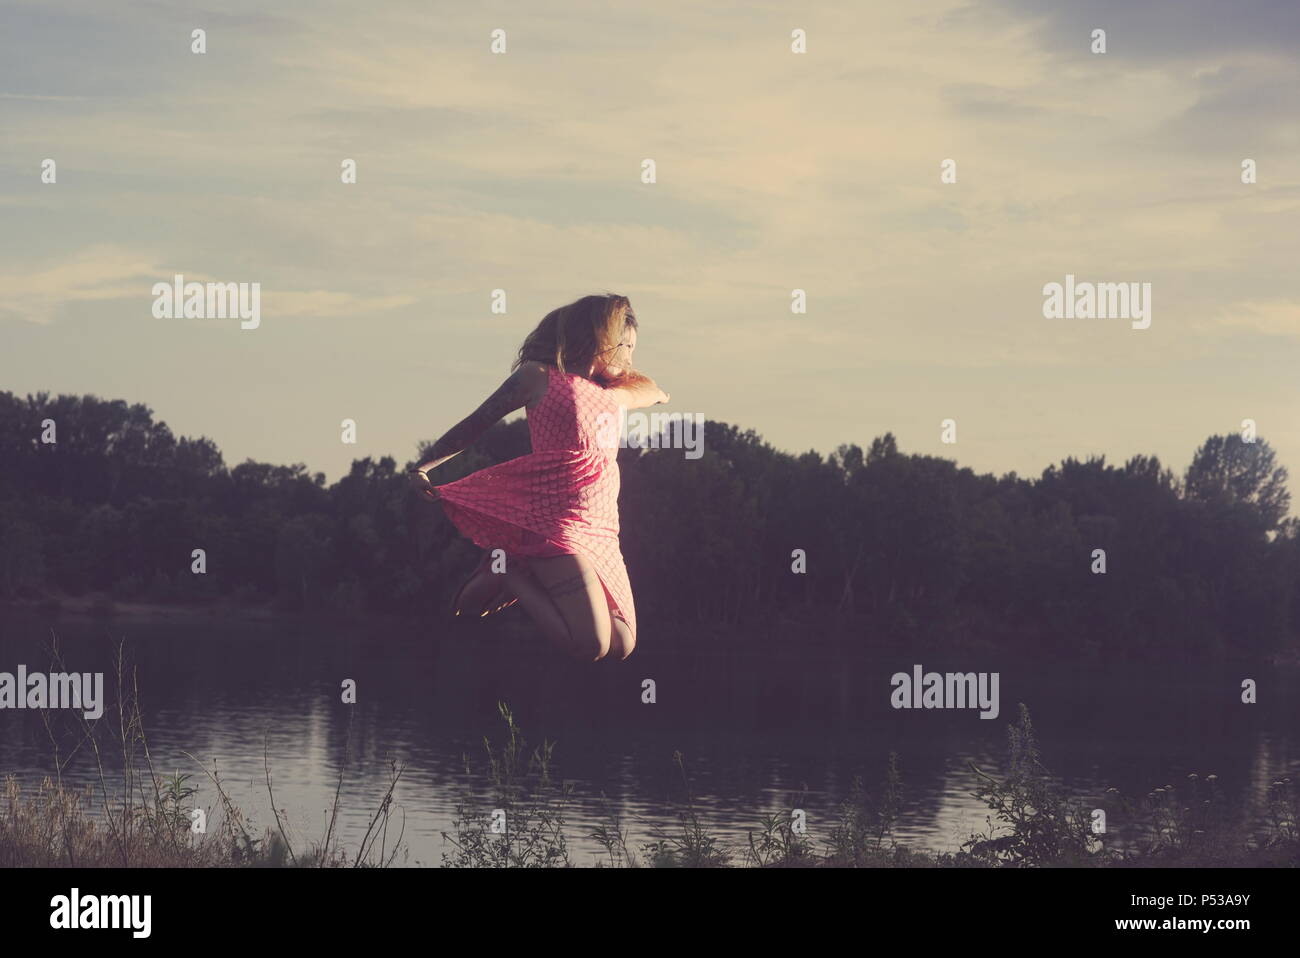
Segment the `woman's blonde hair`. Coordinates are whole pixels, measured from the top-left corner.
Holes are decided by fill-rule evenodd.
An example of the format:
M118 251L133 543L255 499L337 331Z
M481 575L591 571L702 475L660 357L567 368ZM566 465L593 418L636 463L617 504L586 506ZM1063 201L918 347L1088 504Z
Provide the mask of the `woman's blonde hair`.
M554 366L562 372L574 372L584 376L597 356L618 346L627 327L638 328L628 297L614 294L600 295L589 295L549 312L525 339L510 369L517 370L524 361L535 361Z

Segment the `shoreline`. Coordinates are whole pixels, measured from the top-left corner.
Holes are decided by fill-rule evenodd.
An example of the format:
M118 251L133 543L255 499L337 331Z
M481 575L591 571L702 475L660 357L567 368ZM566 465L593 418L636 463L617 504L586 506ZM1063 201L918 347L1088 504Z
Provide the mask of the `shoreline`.
M218 621L252 623L266 625L331 621L408 623L422 620L417 616L389 613L366 613L344 617L331 610L297 611L276 610L268 601L257 605L237 604L225 598L205 603L173 604L133 600L115 600L103 592L91 592L78 596L62 594L33 599L0 600L0 614L17 614L83 621L112 621L134 623L162 622L191 623ZM793 649L786 643L773 641L770 633L761 644L763 657L780 657L784 654L799 657L843 656L852 659L870 657L865 649L847 649L835 643L825 645L796 643ZM998 643L985 638L960 648L927 651L932 658L949 659L955 656L999 653ZM1300 667L1300 645L1279 650L1265 660L1271 666ZM819 632L817 624L787 621L781 624L790 632L801 635ZM915 655L923 653L895 640L875 650ZM730 631L703 625L700 630L725 643ZM740 649L725 646L715 653L724 658L734 657ZM510 623L506 631L513 632L520 623ZM1077 661L1081 664L1089 660L1085 656ZM1049 656L1045 661L1057 661Z
M101 593L89 593L79 596L57 595L40 599L0 601L0 613L21 613L85 619L169 620L232 619L271 622L302 618L300 614L279 612L268 606L240 606L225 602L214 602L210 604L169 604L138 601L114 600Z

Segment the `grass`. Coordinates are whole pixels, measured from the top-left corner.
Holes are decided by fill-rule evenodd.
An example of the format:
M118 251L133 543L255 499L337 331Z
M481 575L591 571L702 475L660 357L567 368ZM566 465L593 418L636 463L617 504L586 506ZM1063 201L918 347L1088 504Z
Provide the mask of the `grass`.
M729 844L707 823L690 789L686 760L679 751L672 756L682 796L673 803L674 826L650 825L648 839L630 844L630 828L602 793L603 820L582 832L602 850L597 867L1121 867L1300 866L1300 800L1289 777L1271 784L1263 828L1252 834L1233 824L1215 775L1191 775L1177 787L1166 784L1133 801L1111 787L1099 801L1109 819L1071 797L1043 764L1028 709L1021 703L1017 722L1008 728L1007 760L1000 776L970 764L973 792L989 810L984 831L972 835L956 852L938 853L899 842L895 831L903 806L904 784L895 752L889 754L880 784L872 794L857 775L829 826L810 827L803 806L806 795L792 796L782 810L760 815L743 843ZM337 823L351 737L351 726L326 826L320 838L299 838L275 800L269 748L264 738L262 767L274 825L260 828L228 796L215 761L209 765L186 753L215 790L218 808L198 808L194 773L157 773L141 718L135 669L127 669L120 643L115 662L117 709L92 722L73 709L81 741L64 757L48 710L41 710L53 750L56 773L28 792L9 774L0 797L0 867L386 867L410 860L393 799L405 768L390 757L384 791L359 845L347 850L338 839ZM555 780L554 742L530 748L506 704L498 703L506 734L497 747L485 736L487 796L463 785L441 862L446 867L574 867L567 836L575 802L572 783ZM82 749L92 754L99 783L75 790L63 783L63 771ZM108 747L121 754L120 784L111 788L104 758ZM55 640L50 671L65 671ZM467 783L474 775L468 756L463 756Z
M339 802L351 741L351 725L325 832L319 839L297 840L284 812L276 808L268 750L265 740L263 754L266 786L276 828L256 828L249 815L234 804L222 783L216 761L208 766L186 752L216 791L218 809L197 807L193 774L176 771L166 777L156 770L141 716L136 672L126 666L123 647L119 642L114 663L118 707L95 720L87 720L79 710L70 710L80 741L64 756L48 709L41 712L53 752L55 775L44 779L36 789L24 791L14 775L5 776L0 807L0 867L387 867L406 852L400 827L392 834L394 793L405 769L390 758L387 787L356 850L344 848L336 833ZM63 771L82 750L91 752L99 782L77 790L63 783ZM121 768L112 787L105 766L105 749L121 754ZM55 639L50 648L51 672L66 671Z
M505 702L497 705L506 727L506 737L498 755L485 737L492 794L490 807L482 804L467 790L457 804L453 823L454 835L444 831L442 837L455 851L441 855L444 867L551 867L572 865L564 835L566 807L572 799L572 786L567 783L555 784L550 775L552 744L547 742L529 754L524 740ZM467 777L472 774L468 756L462 757Z
M896 753L889 754L879 787L870 795L857 775L823 840L813 840L802 807L804 795L792 797L786 809L761 816L740 847L728 846L703 819L690 790L683 754L672 755L685 792L675 811L676 827L650 826L651 839L630 847L628 830L602 794L605 820L584 833L604 850L597 867L1151 867L1300 866L1300 802L1290 778L1272 783L1264 833L1252 835L1231 823L1216 777L1191 775L1181 788L1163 785L1136 803L1107 788L1104 802L1125 841L1119 843L1096 808L1071 799L1043 763L1028 709L1021 703L1017 722L1009 727L1006 771L1000 778L970 763L973 792L989 810L984 831L972 835L956 852L936 852L898 842L895 830L903 805L903 782ZM507 732L499 757L485 738L492 809L485 809L467 790L458 805L453 831L442 833L456 853L442 857L445 865L459 867L572 867L564 832L573 791L553 785L553 743L545 743L523 762L527 747L507 707L499 704Z

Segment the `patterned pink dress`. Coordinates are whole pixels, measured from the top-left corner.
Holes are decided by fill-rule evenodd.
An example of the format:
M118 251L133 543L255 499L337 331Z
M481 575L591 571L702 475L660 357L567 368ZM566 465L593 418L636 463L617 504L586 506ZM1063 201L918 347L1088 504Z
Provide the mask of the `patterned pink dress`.
M548 365L548 391L526 415L533 452L437 487L445 513L463 535L485 550L500 548L509 556L545 557L566 554L578 554L590 560L600 578L612 611L622 615L635 639L636 617L630 584L620 546L618 504L620 476L617 460L622 409L613 392L586 378Z

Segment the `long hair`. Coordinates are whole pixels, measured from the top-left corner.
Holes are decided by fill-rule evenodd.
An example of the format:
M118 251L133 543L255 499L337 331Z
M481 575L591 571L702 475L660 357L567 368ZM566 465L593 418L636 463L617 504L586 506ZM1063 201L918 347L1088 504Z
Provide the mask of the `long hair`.
M511 367L514 372L524 361L535 361L554 366L562 372L574 372L585 377L595 358L603 352L618 346L626 327L637 328L637 322L628 297L614 294L586 296L549 312L524 340ZM629 368L622 379L629 382L644 379Z

